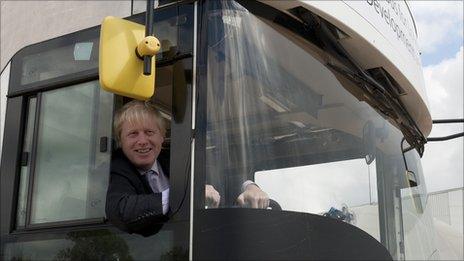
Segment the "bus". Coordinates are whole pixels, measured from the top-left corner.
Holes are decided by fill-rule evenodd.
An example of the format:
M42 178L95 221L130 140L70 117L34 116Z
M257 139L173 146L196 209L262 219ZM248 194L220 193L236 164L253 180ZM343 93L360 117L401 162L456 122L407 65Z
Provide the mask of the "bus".
M417 29L406 1L330 1L160 0L155 2L152 24L162 49L156 56L156 88L151 100L169 124L163 150L170 158L170 216L158 233L148 237L122 232L109 223L105 215L105 200L108 183L111 155L115 148L112 120L114 112L132 99L102 90L99 83L99 47L100 23L108 14L145 25L145 1L2 2L1 113L1 260L242 260L329 260L424 260L440 258L420 160L432 126L417 42ZM234 202L244 179L254 181L275 203L267 209L240 208ZM220 207L212 208L205 205L204 184L212 184L221 194Z

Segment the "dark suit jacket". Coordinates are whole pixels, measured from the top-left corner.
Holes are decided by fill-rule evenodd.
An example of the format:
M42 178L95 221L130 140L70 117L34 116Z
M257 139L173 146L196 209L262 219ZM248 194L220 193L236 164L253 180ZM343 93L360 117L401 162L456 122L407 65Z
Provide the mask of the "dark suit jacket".
M161 229L163 222L167 221L167 216L163 215L162 210L162 197L161 193L154 193L145 177L140 174L132 163L127 158L120 148L113 153L111 162L109 186L107 191L105 212L106 210L106 215L110 222L120 229L129 233L136 233L145 236L149 236L157 232ZM157 160L158 160L166 176L169 177L169 153L162 152Z

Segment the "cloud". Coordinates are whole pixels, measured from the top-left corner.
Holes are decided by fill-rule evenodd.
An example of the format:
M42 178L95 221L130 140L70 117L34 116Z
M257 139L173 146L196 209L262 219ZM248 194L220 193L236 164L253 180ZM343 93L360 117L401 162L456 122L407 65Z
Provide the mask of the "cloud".
M433 119L456 118L463 118L463 45L463 1L409 1L418 31L418 42L423 55L430 57L434 56L438 58L438 63L424 67L424 76L430 111ZM422 162L426 184L429 192L444 190L463 186L463 137L453 140L438 142L430 142L425 145L425 151ZM464 131L464 124L454 124L438 125L434 124L430 137L444 136ZM452 48L456 43L460 45L459 52L453 53L456 49ZM439 57L451 57L448 59L444 59Z
M428 97L432 118L463 118L463 45L453 58L444 60L437 64L424 67L424 75Z
M419 47L424 54L433 53L439 51L439 47L457 38L462 38L463 34L463 1L408 1L415 20L418 32Z
M464 171L463 164L463 138L459 138L457 139L435 143L428 143L426 146L424 155L422 159L422 164L428 192L431 192L454 188L463 187L463 175Z
M438 64L425 67L424 74L430 109L433 119L456 118L464 118L463 91L463 45L460 49L453 58L444 60ZM463 137L457 139L440 142L431 142L427 144L424 156L422 162L427 186L429 191L436 191L463 186ZM447 124L445 125L434 125L432 132L430 136L434 137L439 136L444 136L464 131L464 124Z

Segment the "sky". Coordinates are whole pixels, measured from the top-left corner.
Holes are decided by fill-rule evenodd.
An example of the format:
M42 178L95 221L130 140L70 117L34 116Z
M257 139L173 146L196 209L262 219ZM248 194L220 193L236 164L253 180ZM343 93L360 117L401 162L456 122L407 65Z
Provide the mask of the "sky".
M418 43L421 55L429 107L433 119L458 118L464 118L463 89L463 1L408 1L415 20L418 33ZM464 174L463 165L464 158L463 153L463 137L452 140L439 142L430 142L426 144L422 164L428 192L438 191L455 188L463 187L463 178ZM429 137L445 136L464 131L464 124L453 124L439 125L435 124Z

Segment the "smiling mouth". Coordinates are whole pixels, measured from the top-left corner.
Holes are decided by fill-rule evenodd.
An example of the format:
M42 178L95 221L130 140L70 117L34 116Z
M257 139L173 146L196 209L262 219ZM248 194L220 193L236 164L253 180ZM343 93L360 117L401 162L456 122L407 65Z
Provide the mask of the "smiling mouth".
M149 148L144 148L146 149L142 149L134 150L138 153L144 154L149 152L153 149Z

